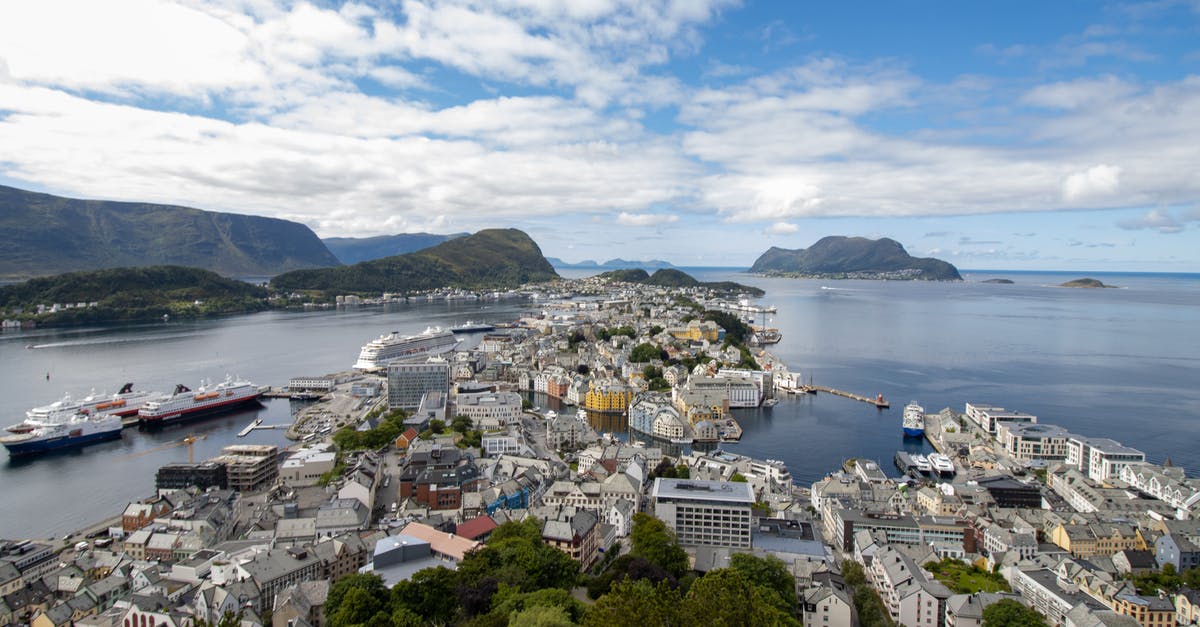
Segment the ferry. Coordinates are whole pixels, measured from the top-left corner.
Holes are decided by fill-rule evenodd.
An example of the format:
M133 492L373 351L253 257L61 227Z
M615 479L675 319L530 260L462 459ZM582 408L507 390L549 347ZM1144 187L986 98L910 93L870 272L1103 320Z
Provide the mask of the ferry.
M50 421L29 420L8 428L12 435L0 437L0 443L8 450L10 457L22 457L59 450L81 447L90 444L120 438L123 426L121 417L114 413L93 414L84 410L64 418L60 414Z
M454 334L467 334L472 333L487 332L495 330L495 325L484 323L478 323L468 320L465 324L453 327L449 330Z
M939 453L932 453L928 456L928 460L932 467L932 470L942 477L949 477L955 474L955 467L951 459L946 455Z
M924 475L930 474L932 470L932 466L926 456L921 454L913 454L911 458L916 469L920 473Z
M149 402L138 411L139 423L147 426L192 419L203 416L229 412L241 406L257 403L260 392L259 386L244 380L235 380L227 376L224 382L214 385L208 383L201 385L194 391L181 384L177 385L172 395L163 400Z
M357 361L352 368L356 370L372 370L386 367L388 363L398 361L412 361L447 352L453 349L459 341L452 332L435 327L430 327L420 334L410 336L406 336L394 331L368 343L362 347Z
M915 401L911 401L904 409L902 426L905 437L920 437L924 435L924 421L925 419L924 408Z
M72 399L69 394L58 401L31 409L26 412L27 421L42 423L51 423L67 419L74 415L82 412L90 414L114 414L122 417L135 415L142 406L151 401L162 400L166 395L155 392L133 390L133 383L126 383L116 394L110 395L92 393L79 400Z

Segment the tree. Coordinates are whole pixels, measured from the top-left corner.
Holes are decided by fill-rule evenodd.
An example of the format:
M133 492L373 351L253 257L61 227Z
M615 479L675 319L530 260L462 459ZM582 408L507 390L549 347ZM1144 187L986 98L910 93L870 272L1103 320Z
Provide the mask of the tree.
M546 606L535 606L510 615L509 627L571 627L575 625L570 619L566 611L562 607Z
M740 482L744 483L749 482L747 478L739 472L735 472L730 478L730 482Z
M374 595L366 589L357 587L352 587L342 596L335 610L331 612L327 610L327 614L331 625L358 625L368 622L377 614L386 610L387 604L386 596L382 597Z
M682 479L690 479L690 468L685 464L680 464L675 467L675 477Z
M586 376L590 373L590 367L586 364L581 363L577 365L575 370L578 374Z
M374 574L355 574L348 575L338 580L330 589L326 597L325 610L327 616L332 617L339 612L344 600L352 590L365 592L365 597L356 594L355 607L347 616L358 617L364 605L368 604L366 597L377 599L378 603L376 609L386 606L389 598L389 592L380 576ZM354 623L364 622L376 612L372 611L360 620L350 621Z
M856 587L865 583L866 581L865 573L862 565L855 561L847 559L842 561L841 566L841 571L845 584L852 587Z
M396 583L391 592L391 599L394 606L406 608L428 621L438 624L449 624L456 615L459 605L455 593L458 587L458 577L455 572L444 567L420 569L407 580Z
M629 361L633 363L646 363L661 357L661 349L653 343L641 343L634 347L630 353Z
M786 564L781 560L771 555L761 558L748 554L736 553L731 556L730 567L741 572L752 584L774 591L784 603L783 609L790 613L794 611L796 605L795 586L795 577L790 573Z
M643 512L639 512L634 515L630 537L631 543L631 554L641 557L658 566L677 578L689 570L688 554L678 545L674 534L663 521Z
M434 434L438 434L442 433L446 429L446 425L445 421L438 419L434 419L429 421L429 430Z
M986 607L983 611L983 627L1046 627L1045 618L1038 612L1012 599L1003 599Z
M664 582L652 584L647 580L625 580L615 584L610 592L599 599L588 611L582 623L586 627L634 627L659 626L670 627L683 625L680 614L681 599L679 593Z
M651 337L656 336L663 332L664 327L657 325L652 325L649 329L648 333Z
M452 418L450 426L451 430L463 434L465 434L474 428L474 423L470 417L463 415L458 415Z
M799 625L799 621L780 606L782 602L773 590L757 586L739 570L732 567L710 571L694 583L687 594L681 613L684 621L693 624L733 627L765 625Z

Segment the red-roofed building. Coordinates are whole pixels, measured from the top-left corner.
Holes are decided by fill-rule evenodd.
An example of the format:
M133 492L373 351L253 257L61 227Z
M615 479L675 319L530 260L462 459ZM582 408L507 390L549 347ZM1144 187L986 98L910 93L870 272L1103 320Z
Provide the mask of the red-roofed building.
M486 539L494 529L498 527L497 523L489 516L483 515L464 522L457 525L455 533L459 536L467 539L479 541L486 541Z
M398 437L395 443L397 450L404 451L418 438L419 433L415 428L410 427Z

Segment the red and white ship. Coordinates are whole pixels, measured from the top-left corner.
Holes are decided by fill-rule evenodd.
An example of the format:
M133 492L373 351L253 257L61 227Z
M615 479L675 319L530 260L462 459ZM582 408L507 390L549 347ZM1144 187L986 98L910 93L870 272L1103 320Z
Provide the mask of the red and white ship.
M164 400L148 402L138 412L140 422L144 425L154 425L229 412L243 406L256 403L261 391L255 384L240 379L236 380L227 376L225 381L215 385L206 382L194 391L181 384L177 385L172 395Z

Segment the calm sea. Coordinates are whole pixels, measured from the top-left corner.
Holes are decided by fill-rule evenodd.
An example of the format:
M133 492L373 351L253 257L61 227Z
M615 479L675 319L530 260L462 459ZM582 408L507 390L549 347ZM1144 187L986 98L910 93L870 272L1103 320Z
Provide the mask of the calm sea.
M813 382L866 395L883 394L895 407L883 412L861 403L825 395L784 400L774 408L737 413L746 431L742 441L725 448L752 456L785 460L801 484L817 479L851 456L875 458L887 469L896 449L922 447L901 437L900 417L902 405L915 399L932 412L948 406L961 411L965 402L998 404L1087 435L1109 437L1145 451L1151 460L1200 469L1200 275L1005 273L968 272L962 284L766 279L722 269L693 269L703 280L735 280L768 290L760 302L780 308L767 322L781 329L784 339L771 350ZM536 304L483 302L422 304L346 311L270 312L211 320L7 333L0 335L0 419L15 424L29 407L91 390L111 392L129 380L141 388L162 389L237 374L263 385L284 385L289 377L348 369L362 344L388 331L418 332L430 325L450 326L470 319L497 322L513 319ZM187 460L188 450L177 442L189 433L206 436L193 447L197 460L211 456L227 443L285 443L281 431L256 431L242 440L235 434L259 414L267 425L288 422L291 402L277 399L256 410L172 427L153 434L127 430L122 439L73 453L11 462L0 452L0 537L52 537L120 512L128 502L153 493L153 474L161 464ZM1121 289L1073 290L1051 286L1081 276L1092 276ZM981 283L987 278L1010 278L1013 285ZM595 425L609 431L619 424Z

